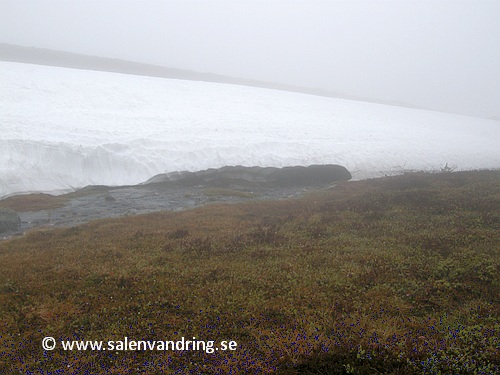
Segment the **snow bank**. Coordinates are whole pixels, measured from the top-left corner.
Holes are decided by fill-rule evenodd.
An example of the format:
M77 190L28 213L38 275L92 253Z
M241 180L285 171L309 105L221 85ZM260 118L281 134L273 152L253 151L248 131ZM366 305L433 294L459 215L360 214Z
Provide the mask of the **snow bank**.
M140 183L157 174L182 170L193 171L230 165L283 167L292 165L333 164L343 165L358 179L377 176L403 169L440 169L446 164L463 169L500 168L500 126L496 121L442 113L273 90L217 83L187 81L4 62L0 62L0 197L16 193L40 191L47 192L66 191L92 184L121 185Z

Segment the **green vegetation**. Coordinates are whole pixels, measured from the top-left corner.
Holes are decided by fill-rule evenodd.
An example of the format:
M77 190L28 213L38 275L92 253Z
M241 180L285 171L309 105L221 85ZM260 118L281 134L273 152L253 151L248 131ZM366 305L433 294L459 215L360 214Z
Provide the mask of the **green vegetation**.
M499 236L500 178L499 170L434 174L414 174L339 184L336 188L312 194L298 200L213 205L181 212L167 212L97 221L69 229L34 231L20 238L0 242L0 373L129 374L191 373L366 374L378 373L491 374L500 372L500 240ZM200 340L234 340L239 344L237 350L208 353L201 351L65 351L60 348L44 352L40 345L44 336L72 340L166 340L195 337Z

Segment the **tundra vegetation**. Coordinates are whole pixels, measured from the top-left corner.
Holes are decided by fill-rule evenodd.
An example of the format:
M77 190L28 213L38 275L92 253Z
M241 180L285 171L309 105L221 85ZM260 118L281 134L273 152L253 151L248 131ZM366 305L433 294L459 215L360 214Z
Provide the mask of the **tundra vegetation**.
M0 242L0 373L129 374L191 373L363 374L462 373L491 374L500 372L500 240L499 235L500 171L474 171L430 174L414 173L372 180L339 183L335 188L312 193L300 199L267 202L257 201L234 204L215 204L180 212L164 212L117 219L103 219L73 228L32 231L21 237ZM42 350L41 341L46 335L61 340L123 340L124 336L136 340L176 340L182 337L218 341L233 340L239 343L235 351L86 351Z

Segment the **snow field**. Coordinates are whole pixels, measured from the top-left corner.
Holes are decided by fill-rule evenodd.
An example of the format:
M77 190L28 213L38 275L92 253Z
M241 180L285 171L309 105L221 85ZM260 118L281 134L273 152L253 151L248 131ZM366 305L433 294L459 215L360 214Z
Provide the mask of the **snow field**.
M159 173L186 170L193 171L230 165L259 166L288 166L332 163L345 166L356 179L375 177L401 169L436 170L447 164L461 169L500 168L500 124L496 121L451 114L236 85L168 79L6 62L0 62L0 197L17 193L36 192L62 192L90 185L123 185L140 183Z

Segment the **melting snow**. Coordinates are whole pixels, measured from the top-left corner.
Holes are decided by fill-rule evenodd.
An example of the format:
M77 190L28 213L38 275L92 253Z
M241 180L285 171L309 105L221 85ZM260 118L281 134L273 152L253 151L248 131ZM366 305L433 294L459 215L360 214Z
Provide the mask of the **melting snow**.
M193 171L230 165L283 167L292 165L337 164L345 166L356 179L375 177L405 169L434 170L449 165L459 169L500 168L500 124L496 121L450 114L236 85L168 79L6 62L0 62L0 197L16 193L40 191L53 192L69 190L93 184L123 185L140 183L159 173L184 170Z

